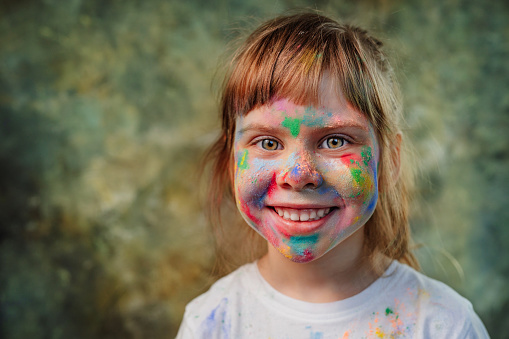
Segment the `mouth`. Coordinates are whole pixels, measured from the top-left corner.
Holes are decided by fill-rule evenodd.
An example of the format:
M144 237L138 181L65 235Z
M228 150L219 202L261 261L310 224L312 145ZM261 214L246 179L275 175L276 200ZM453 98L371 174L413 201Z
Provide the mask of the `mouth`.
M293 207L271 206L269 205L265 207L271 212L267 216L270 224L282 234L288 237L302 235L302 236L312 234L324 226L331 227L330 220L336 220L332 223L336 223L339 217L338 212L342 209L338 206L331 206L327 207L323 206L318 206L313 208L305 206L291 206Z
M314 221L319 220L326 217L326 216L337 207L318 208L314 208L296 209L292 208L280 207L273 206L272 209L282 218L289 221L298 221L303 222Z

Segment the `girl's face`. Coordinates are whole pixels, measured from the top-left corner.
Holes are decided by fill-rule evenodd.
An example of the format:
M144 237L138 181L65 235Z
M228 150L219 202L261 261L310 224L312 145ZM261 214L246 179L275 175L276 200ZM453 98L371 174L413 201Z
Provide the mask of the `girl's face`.
M322 96L321 107L301 106L283 99L253 110L237 120L234 145L235 159L235 172L234 183L237 206L246 221L283 255L295 262L309 262L322 256L352 234L360 229L372 215L377 202L377 169L379 158L379 146L372 126L364 114L356 110L341 97L330 94Z

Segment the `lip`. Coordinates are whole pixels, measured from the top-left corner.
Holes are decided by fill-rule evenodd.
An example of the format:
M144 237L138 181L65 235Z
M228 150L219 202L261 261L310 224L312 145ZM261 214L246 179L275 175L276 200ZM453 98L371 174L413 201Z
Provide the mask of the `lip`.
M285 205L286 208L302 209L306 208L310 209L321 208L331 208L331 211L325 216L318 220L306 221L297 221L287 220L283 218L276 212L271 205L264 208L269 212L268 215L273 222L278 231L286 236L307 235L314 233L314 232L325 225L329 220L332 217L338 213L340 209L334 206L322 206L316 207L316 204L312 207L308 205L299 207L292 205L292 207ZM284 206L276 205L276 207L282 207Z

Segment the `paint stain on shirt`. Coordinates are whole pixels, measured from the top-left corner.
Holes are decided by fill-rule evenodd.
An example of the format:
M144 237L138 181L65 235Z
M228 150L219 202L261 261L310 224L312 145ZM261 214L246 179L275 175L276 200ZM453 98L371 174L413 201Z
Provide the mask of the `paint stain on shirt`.
M214 337L219 336L222 338L229 339L231 330L231 320L227 312L228 302L228 298L223 298L217 307L213 309L209 315L203 321L200 326L201 337L205 338L210 337Z

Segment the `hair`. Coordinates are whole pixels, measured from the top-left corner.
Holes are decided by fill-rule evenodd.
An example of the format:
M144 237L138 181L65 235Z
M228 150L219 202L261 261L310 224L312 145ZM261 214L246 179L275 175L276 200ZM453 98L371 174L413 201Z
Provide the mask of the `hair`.
M381 148L379 163L379 199L373 215L364 226L366 255L373 260L379 253L419 269L418 262L410 250L410 233L408 221L409 199L409 189L413 181L407 168L400 166L394 155L401 152L404 142L401 131L402 111L399 89L393 70L382 50L382 43L368 34L365 30L349 25L344 25L317 13L300 13L295 15L281 16L267 21L261 25L247 38L234 55L224 81L221 99L222 129L220 135L207 154L207 159L212 163L212 174L209 190L208 211L216 238L216 248L221 267L226 273L237 266L260 256L266 248L266 242L249 227L242 227L230 217L225 225L223 206L225 202L234 203L233 182L233 149L236 118L262 105L268 104L276 98L285 98L297 104L318 105L320 82L325 74L351 105L365 114L373 126ZM233 243L242 244L237 248L232 248ZM238 237L240 241L232 241L232 237ZM238 253L242 248L246 254Z

